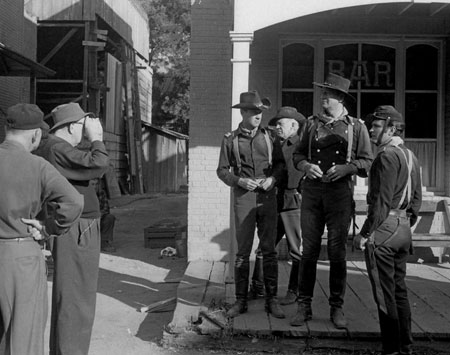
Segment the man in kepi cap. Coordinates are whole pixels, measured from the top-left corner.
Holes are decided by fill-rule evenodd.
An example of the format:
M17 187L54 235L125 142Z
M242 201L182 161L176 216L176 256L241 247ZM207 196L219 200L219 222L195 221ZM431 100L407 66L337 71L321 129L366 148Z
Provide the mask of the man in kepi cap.
M56 239L52 249L54 266L50 344L50 355L69 354L88 354L89 347L95 311L100 249L100 210L93 180L101 177L109 166L108 155L103 140L103 130L99 119L92 117L91 113L85 113L77 103L71 103L58 106L51 112L55 124L50 130L50 134L44 145L40 147L37 153L46 159L59 170L84 197L84 209L79 221L69 229L65 238ZM91 143L90 151L86 151L76 148L83 138Z
M377 145L378 152L370 170L368 196L368 215L359 235L355 237L354 244L357 249L365 249L366 263L378 309L383 349L383 354L412 354L411 314L405 281L407 259L411 246L411 228L417 220L421 204L421 186L420 169L417 159L411 151L405 147L401 137L405 127L402 115L393 106L378 106L374 113L368 116L368 122L372 127L370 131L372 142Z
M373 159L368 132L363 122L350 116L345 107L345 101L354 99L349 93L350 81L340 76L330 73L323 84L312 83L321 88L322 112L309 118L304 128L300 141L294 154L294 166L307 175L302 185L301 225L303 249L300 268L300 281L297 313L291 321L291 325L300 326L312 318L311 305L316 278L317 262L320 253L322 236L326 224L328 241L327 249L330 262L329 289L330 318L336 328L345 328L347 324L343 311L344 296L346 287L346 246L351 219L354 209L352 177L355 173L362 177L366 177Z
M292 261L287 293L280 301L280 305L288 305L296 302L298 290L299 267L301 252L300 204L301 206L300 183L304 174L296 169L293 164L292 154L298 144L299 138L298 133L306 122L306 118L293 107L286 106L280 108L277 113L269 122L269 126L274 127L275 133L281 145L286 166L283 172L283 177L277 184L277 206L278 214L276 246L285 234L286 236L289 251ZM253 283L251 290L254 295L258 290L258 285L262 284L262 266L257 265L263 261L257 255L254 272L252 277Z
M224 183L233 188L237 249L235 265L235 289L236 301L227 314L231 318L247 311L247 301L249 281L249 271L250 267L249 258L251 252L256 226L260 243L260 247L263 257L263 270L266 293L266 311L278 318L284 318L284 314L277 301L277 290L278 270L277 255L275 247L277 212L276 207L276 194L275 183L282 178L284 163L280 146L274 143L268 131L260 127L262 112L270 107L270 102L267 98L261 99L257 91L251 91L240 94L240 102L232 107L240 110L243 119L237 130L226 134L222 142L217 174Z
M0 146L0 237L0 354L44 355L44 333L47 316L47 283L45 263L38 240L63 234L80 216L83 206L83 198L61 174L50 164L43 159L29 153L39 146L42 130L49 127L43 122L43 113L35 104L17 104L7 109L6 126L6 139ZM36 220L44 202L51 202L55 209L55 218L41 221Z

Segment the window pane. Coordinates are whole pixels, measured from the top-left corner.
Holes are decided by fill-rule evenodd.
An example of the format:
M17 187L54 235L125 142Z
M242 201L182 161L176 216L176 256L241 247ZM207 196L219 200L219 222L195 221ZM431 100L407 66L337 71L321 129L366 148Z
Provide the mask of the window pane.
M414 94L406 94L405 103L405 116L406 128L405 130L407 138L436 138L437 134L437 94Z
M308 45L299 43L297 44L291 44L283 49L283 75L282 88L310 88L312 87L314 68L314 48Z
M325 66L324 68L325 76L330 72L343 76L349 79L351 78L352 70L354 62L358 59L358 44L346 44L344 45L340 45L329 47L325 49ZM352 81L352 87L354 87L354 83Z
M438 66L438 49L429 45L420 44L408 48L406 52L406 90L437 90Z
M364 119L368 114L373 113L376 107L380 105L389 105L394 106L395 98L394 93L362 93L361 96L361 118Z
M282 106L290 106L294 107L301 113L306 117L307 117L313 114L313 93L300 92L283 92L282 97Z
M353 74L352 81L356 81L358 76L361 83L361 88L366 89L393 89L395 85L395 49L388 47L379 45L367 44L362 44L362 60L358 63L360 68L360 73L358 73L357 68L353 68Z

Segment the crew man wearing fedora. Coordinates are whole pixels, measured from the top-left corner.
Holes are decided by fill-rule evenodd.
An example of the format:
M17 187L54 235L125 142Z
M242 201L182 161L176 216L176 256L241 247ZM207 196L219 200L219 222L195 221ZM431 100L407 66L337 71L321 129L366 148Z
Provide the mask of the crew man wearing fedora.
M48 313L47 288L47 281L45 263L38 240L63 234L80 217L83 206L83 198L73 187L53 166L43 159L30 153L39 145L43 129L49 129L43 120L44 114L36 105L20 103L7 109L6 126L6 137L0 148L0 219L0 354L37 355L44 355L44 331ZM55 209L55 219L37 220L44 202L51 202Z
M306 174L302 187L301 223L303 248L300 266L300 275L298 309L290 324L299 327L312 318L312 310L311 305L316 278L317 262L320 253L322 236L326 224L328 232L328 240L327 249L330 262L329 289L330 318L337 329L345 328L347 324L342 308L346 286L346 245L350 223L354 208L352 176L356 174L362 177L366 177L373 159L368 131L363 122L350 116L345 106L345 100L353 97L348 93L350 81L340 76L330 73L323 84L312 83L321 88L322 113L308 118L293 158L295 167Z
M260 247L263 257L263 265L264 283L266 291L266 311L279 318L284 318L284 314L279 305L277 299L278 266L275 245L277 216L275 183L283 177L284 161L280 145L275 144L269 132L265 129L260 127L262 112L270 107L270 102L267 98L261 99L256 91L240 93L240 102L232 107L240 110L243 119L237 130L226 134L222 142L217 174L224 183L233 188L237 249L235 265L235 288L236 302L226 314L231 318L247 311L247 300L249 281L249 257L251 252L256 226L260 243Z
M393 106L378 106L374 113L368 116L368 120L372 127L370 131L372 142L377 145L377 154L370 170L368 196L368 215L359 235L354 238L354 245L359 249L365 249L367 267L378 309L383 349L384 354L411 354L412 337L411 332L411 314L405 281L406 263L411 246L411 228L417 220L421 202L421 186L420 169L417 159L411 151L405 147L401 137L405 127L402 115Z
M299 266L301 253L300 203L301 205L300 184L301 180L305 174L295 169L293 162L293 153L299 140L299 132L305 123L307 119L293 107L286 106L280 108L275 116L270 120L268 125L274 129L277 138L280 142L282 149L286 165L282 178L277 184L277 206L278 214L276 246L285 234L286 236L289 251L292 261L287 293L280 301L280 305L288 305L294 303L297 297L298 289ZM258 289L257 285L262 284L262 267L257 264L263 262L257 255L254 272L252 277L253 283L251 290L254 294L256 290L263 294L263 290Z
M54 124L44 145L40 146L37 153L50 162L84 196L84 208L81 217L77 223L72 226L65 237L56 239L52 248L52 254L55 262L54 267L51 324L50 337L50 355L71 354L88 354L95 311L100 249L100 211L93 180L101 177L109 166L108 155L103 140L103 130L99 119L91 117L91 113L85 113L77 103L70 103L58 106L52 111ZM76 148L83 138L91 143L90 151L86 151Z

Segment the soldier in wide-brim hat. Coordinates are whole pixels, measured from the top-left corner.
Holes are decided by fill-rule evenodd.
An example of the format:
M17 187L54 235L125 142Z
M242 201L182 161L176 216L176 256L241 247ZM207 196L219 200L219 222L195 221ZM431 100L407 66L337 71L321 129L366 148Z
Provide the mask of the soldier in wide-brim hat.
M242 121L236 130L226 134L222 141L217 174L222 181L233 189L234 197L234 206L237 247L236 259L234 267L235 277L235 291L236 301L227 313L227 317L235 317L247 311L250 264L249 260L254 238L255 231L257 227L263 261L263 272L264 284L261 289L265 286L266 310L275 317L284 318L285 316L277 301L278 265L275 246L277 215L275 183L282 178L284 163L283 155L279 144L275 144L273 138L267 129L260 127L262 116L262 111L270 108L270 100L266 98L261 98L257 91L249 91L241 94L239 102L231 107L240 110Z
M297 313L291 321L291 325L300 326L312 318L312 310L311 306L316 278L317 263L325 225L328 231L328 255L330 262L330 290L329 294L330 318L337 329L346 328L347 324L343 310L347 271L346 266L346 242L354 207L352 176L357 175L366 178L373 158L369 135L364 122L350 116L345 106L346 101L354 98L349 94L350 80L330 72L323 83L313 83L321 89L321 97L322 111L307 120L293 158L296 168L305 173L302 189L301 222L303 248L300 269L300 280Z

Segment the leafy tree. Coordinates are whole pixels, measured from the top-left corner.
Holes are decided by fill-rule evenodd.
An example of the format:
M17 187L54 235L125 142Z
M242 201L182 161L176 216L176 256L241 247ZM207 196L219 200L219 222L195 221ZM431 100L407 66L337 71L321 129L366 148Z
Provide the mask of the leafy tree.
M139 0L148 14L150 29L150 60L153 71L153 92L152 99L153 105L152 112L153 122L183 133L187 134L189 107L189 86L190 76L189 65L191 20L190 15L190 0Z

